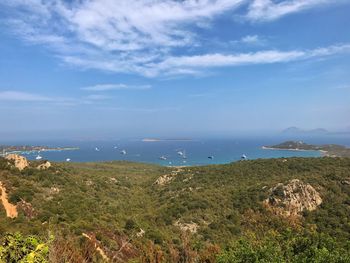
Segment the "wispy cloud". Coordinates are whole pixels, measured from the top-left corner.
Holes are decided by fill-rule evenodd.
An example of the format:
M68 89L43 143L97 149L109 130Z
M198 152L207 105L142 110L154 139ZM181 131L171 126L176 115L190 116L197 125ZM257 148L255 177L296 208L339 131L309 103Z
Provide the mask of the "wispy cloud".
M338 0L287 0L283 1L261 0L254 0L249 6L247 17L249 20L256 21L269 21L274 20L286 15L299 12L308 9L320 7L329 4L335 4L340 3L346 1Z
M3 91L1 92L0 93L0 101L10 101L29 102L46 102L53 101L53 99L49 97L46 97L41 95L23 92L15 91Z
M253 44L260 43L262 41L259 37L258 35L248 35L244 37L241 40L242 43Z
M48 104L59 106L74 106L86 104L91 104L95 102L112 98L104 95L97 94L93 94L86 96L78 98L66 97L59 97L47 96L35 93L31 93L19 91L11 90L5 91L0 91L0 101L4 102L13 103L20 102Z
M104 95L96 94L93 94L89 95L83 98L86 100L89 101L99 101L104 100L112 98L111 97Z
M80 88L83 90L90 91L102 91L121 90L146 90L151 88L151 85L135 85L117 84L97 84L97 85Z
M190 70L192 68L200 68L221 67L262 64L283 63L294 61L311 59L312 58L322 58L327 56L345 53L350 53L350 44L345 44L343 45L338 45L315 49L313 50L300 50L286 51L270 50L247 53L229 54L209 54L193 56L169 57L160 63L158 64L149 64L149 67L155 70L166 72L167 71L171 71L178 68Z
M239 10L246 10L244 17L251 21L269 21L277 19L285 15L321 6L346 2L345 0L283 0L279 1L263 0L188 0L181 1L169 0L118 0L104 0L76 1L54 0L43 1L37 0L2 0L0 4L0 8L5 10L4 14L11 14L7 17L4 15L1 21L15 34L27 42L48 47L59 58L67 64L84 69L95 69L120 73L130 73L153 77L163 74L172 75L199 74L204 67L227 66L233 66L251 64L284 62L314 57L307 54L317 51L278 51L261 51L254 53L232 54L200 54L201 38L197 35L199 26L203 30L210 27L214 19L221 15L228 13L235 15L239 7L246 7ZM93 87L86 87L86 90L99 91L126 89L122 84L106 84ZM240 39L241 43L250 44L261 43L261 38L256 35L248 35ZM184 47L191 47L192 53L188 51L185 56L179 56ZM327 54L320 54L316 56L324 56ZM198 54L193 57L189 54ZM185 62L191 63L186 66Z

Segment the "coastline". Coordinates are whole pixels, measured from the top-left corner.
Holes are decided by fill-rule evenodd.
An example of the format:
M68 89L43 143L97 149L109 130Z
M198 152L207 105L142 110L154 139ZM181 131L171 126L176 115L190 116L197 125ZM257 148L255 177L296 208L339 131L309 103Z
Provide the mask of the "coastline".
M319 149L320 150L314 149L315 150L311 149L309 150L303 149L293 148L295 149L287 148L276 148L264 146L260 147L264 150L270 150L287 151L297 151L310 152L314 152L316 151L321 153L321 156L330 156L328 152L328 151L323 150Z
M29 154L37 152L47 152L64 151L72 151L81 149L78 147L68 147L66 148L52 148L37 150L29 150L25 151L17 150L6 152L3 154L4 153L0 153L0 156L5 156L9 154Z

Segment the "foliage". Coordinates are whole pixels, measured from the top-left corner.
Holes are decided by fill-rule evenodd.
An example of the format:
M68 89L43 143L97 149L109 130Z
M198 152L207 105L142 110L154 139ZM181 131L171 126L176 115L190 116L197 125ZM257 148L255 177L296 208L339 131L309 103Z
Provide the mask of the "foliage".
M102 259L95 250L95 244L83 237L83 233L89 233L108 256L142 262L215 262L215 255L220 253L219 259L227 262L238 254L246 258L261 256L267 263L266 258L272 261L280 256L287 260L293 255L300 258L300 262L307 257L333 258L347 253L341 253L350 237L350 187L347 183L350 179L350 158L296 158L242 161L229 164L181 168L170 182L162 186L155 184L156 179L165 174L170 174L178 169L138 163L122 162L88 163L53 163L49 170L26 169L21 172L8 166L0 159L0 180L6 187L10 203L15 204L22 199L31 204L37 216L28 219L20 208L19 215L16 219L8 219L3 209L0 210L0 234L19 231L24 235L46 236L47 231L54 229L56 238L49 247L53 262L61 256L71 262L97 262ZM315 211L305 212L298 218L282 218L265 209L261 202L268 197L268 190L278 183L284 183L292 179L299 179L312 185L321 195L323 202ZM176 222L198 225L197 232L185 236ZM326 242L324 237L330 238L332 246L320 245ZM286 228L292 229L289 237L284 234ZM274 233L273 237L265 238L268 232ZM317 233L325 235L317 241ZM304 233L312 230L316 236ZM224 250L231 241L233 245ZM298 253L290 248L298 249ZM249 237L253 233L254 239Z
M243 238L235 242L223 252L217 256L217 263L235 263L241 262L247 263L264 262L272 263L293 262L300 263L304 262L321 263L343 263L350 262L350 254L349 243L347 247L339 247L334 239L326 235L313 233L311 234L292 234L288 232L281 235L273 236L271 235L261 240L257 240L252 238Z
M48 244L41 241L37 237L31 236L23 237L19 232L14 234L7 234L1 238L0 255L0 262L13 263L17 262L30 263L42 263L47 262L48 256Z

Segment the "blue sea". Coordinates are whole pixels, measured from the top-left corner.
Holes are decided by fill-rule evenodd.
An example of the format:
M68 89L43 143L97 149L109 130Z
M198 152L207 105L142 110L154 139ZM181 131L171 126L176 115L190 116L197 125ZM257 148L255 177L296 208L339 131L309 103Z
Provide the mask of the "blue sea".
M244 154L248 159L269 158L294 157L320 157L321 153L317 151L300 151L270 150L262 149L262 146L267 146L277 144L287 140L301 140L311 144L322 144L335 143L350 146L350 140L348 136L328 136L324 137L292 138L278 137L253 138L226 138L194 139L185 141L167 140L151 142L147 142L137 139L86 141L40 141L22 142L16 144L43 145L53 147L79 147L79 150L49 151L44 151L40 153L43 158L52 161L65 162L68 157L73 162L97 162L121 160L150 163L171 166L176 166L180 165L185 166L216 164L224 164L240 160ZM34 160L38 153L33 151L32 153L23 153L29 160ZM127 154L122 154L123 150Z

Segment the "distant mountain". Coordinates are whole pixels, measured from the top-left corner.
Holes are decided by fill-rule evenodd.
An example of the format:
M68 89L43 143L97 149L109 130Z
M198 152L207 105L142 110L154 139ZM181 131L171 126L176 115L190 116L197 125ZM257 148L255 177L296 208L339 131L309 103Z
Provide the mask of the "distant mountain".
M304 130L297 127L290 127L285 129L281 132L284 134L326 134L329 132L325 129L321 128L319 128L308 130Z

